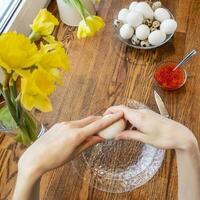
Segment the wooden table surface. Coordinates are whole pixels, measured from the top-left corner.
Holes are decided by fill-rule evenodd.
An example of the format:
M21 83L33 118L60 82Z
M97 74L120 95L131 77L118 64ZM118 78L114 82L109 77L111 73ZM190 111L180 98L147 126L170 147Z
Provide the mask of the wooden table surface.
M46 114L35 112L36 117L48 127L59 121L70 120L79 116L84 107L99 101L103 98L109 99L122 98L129 98L146 103L151 108L157 111L153 95L153 89L155 88L163 99L172 118L183 123L193 130L198 140L200 141L200 78L200 56L199 54L190 62L185 66L189 74L189 78L187 83L183 88L173 92L167 92L155 87L153 83L152 75L155 68L158 63L163 61L170 60L174 61L179 60L187 53L194 48L200 53L200 0L162 0L163 4L169 8L176 17L178 24L178 29L171 41L156 50L145 51L132 49L125 46L113 36L112 21L118 10L128 4L131 0L102 0L99 10L99 15L105 19L106 23L105 29L94 37L86 40L78 40L75 35L76 29L60 24L56 31L57 38L63 42L70 57L71 63L71 71L64 76L64 82L63 86L59 87L52 97L54 111L50 113ZM87 183L78 178L70 163L50 172L43 176L41 186L41 199L46 200L129 200L177 200L177 176L175 155L173 151L167 151L165 159L162 166L159 171L148 183L132 192L121 194L114 194L102 192L93 188ZM18 144L8 137L1 134L0 139L0 200L11 199L12 194L16 179L17 171L17 162L24 149L22 145ZM48 9L58 16L57 7L55 1L52 1Z

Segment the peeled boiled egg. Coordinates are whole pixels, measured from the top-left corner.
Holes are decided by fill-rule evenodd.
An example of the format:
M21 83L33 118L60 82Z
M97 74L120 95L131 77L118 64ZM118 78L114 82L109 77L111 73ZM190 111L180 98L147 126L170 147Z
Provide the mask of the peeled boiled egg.
M128 24L134 27L136 27L140 25L141 23L142 25L143 19L143 15L140 13L135 11L131 11L127 16L126 20Z
M130 4L129 9L129 10L134 11L135 8L138 3L139 2L134 1Z
M126 121L123 119L121 119L119 120L108 127L102 130L98 133L99 136L103 138L108 140L111 139L115 138L116 136L124 130L125 130L126 126ZM103 116L106 117L110 115L105 115L107 116Z
M126 23L126 19L128 14L130 11L128 9L124 8L120 10L118 14L118 20L123 21L121 22Z
M149 19L153 19L154 13L152 9L149 5L148 3L144 2L139 2L136 6L134 10L135 11L140 12L144 17Z
M124 39L126 40L131 38L132 37L134 33L134 29L128 24L126 24L122 25L122 27L120 29L120 36Z
M159 8L155 10L154 15L155 19L161 22L167 19L170 19L170 15L168 11L166 9L162 8Z
M177 22L173 19L167 19L163 21L160 26L160 30L161 30L167 34L173 34L175 31L177 27Z
M137 38L141 40L143 40L147 39L150 33L150 30L148 26L143 24L139 26L136 28L136 33L135 33Z
M166 37L166 36L165 32L164 32L160 30L156 30L152 32L151 32L148 38L149 43L152 45L159 45L163 42L165 41Z

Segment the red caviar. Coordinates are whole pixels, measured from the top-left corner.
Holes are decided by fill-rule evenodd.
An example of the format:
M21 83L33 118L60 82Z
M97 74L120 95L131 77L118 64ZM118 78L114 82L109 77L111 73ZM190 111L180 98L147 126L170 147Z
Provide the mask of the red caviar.
M187 77L186 78L186 73L184 69L180 68L177 68L177 69L173 71L173 70L176 66L176 64L174 63L163 63L165 64L161 64L156 70L154 76L155 79L160 86L167 90L174 90L179 88L184 85L185 82Z

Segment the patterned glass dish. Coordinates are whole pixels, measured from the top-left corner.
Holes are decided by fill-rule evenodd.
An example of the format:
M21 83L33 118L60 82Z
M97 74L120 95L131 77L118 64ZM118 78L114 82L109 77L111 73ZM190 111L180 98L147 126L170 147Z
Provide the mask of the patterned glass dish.
M158 47L161 46L166 43L173 37L174 33L172 34L167 35L165 41L158 45L151 45L147 47L144 47L137 45L132 44L131 40L130 39L128 40L123 39L120 35L119 31L121 26L119 20L116 20L116 18L113 22L113 26L116 37L123 43L130 47L138 49L148 50L149 49L153 49ZM175 19L173 15L168 9L164 7L163 8L167 9L171 17L171 19Z
M109 140L107 141L96 145L87 150L74 160L72 162L75 170L81 178L95 188L102 191L114 193L121 193L130 191L144 184L154 176L159 169L162 163L164 157L165 151L139 142L133 141L119 141ZM88 115L95 114L102 115L107 108L112 105L118 105L123 104L136 109L147 108L144 105L135 101L127 100L115 102L110 101L107 107L100 107L101 103L96 103L97 106L93 106L83 111L83 115L87 116Z

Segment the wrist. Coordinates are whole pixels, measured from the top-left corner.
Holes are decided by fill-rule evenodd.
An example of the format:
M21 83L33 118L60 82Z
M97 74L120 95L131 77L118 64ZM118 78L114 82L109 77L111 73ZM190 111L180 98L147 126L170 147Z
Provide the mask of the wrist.
M185 140L183 144L182 143L181 148L179 148L175 149L176 153L179 154L190 154L199 153L199 148L198 143L195 137L193 135L193 137L186 139Z
M175 139L178 141L179 141L179 146L178 144L176 148L174 149L176 150L189 151L193 151L194 149L198 149L198 143L196 139L196 138L192 132L192 131L187 128L183 126L181 130L181 126L179 132L177 135L180 136Z
M23 157L21 157L18 163L18 177L20 178L24 178L22 179L27 180L34 183L35 182L42 176L42 173L38 166L34 163L30 163L26 161L28 160L23 159Z
M38 174L33 171L26 168L22 167L21 162L19 166L18 164L18 172L16 185L13 196L13 200L26 199L32 199L32 192L35 185L38 180L40 180Z

